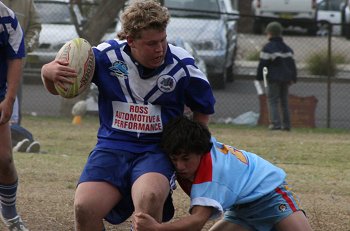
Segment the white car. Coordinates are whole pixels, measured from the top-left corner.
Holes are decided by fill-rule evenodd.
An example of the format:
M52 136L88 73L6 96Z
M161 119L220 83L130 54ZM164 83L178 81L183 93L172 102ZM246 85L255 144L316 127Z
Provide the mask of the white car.
M253 32L258 34L263 33L267 24L272 21L278 21L285 27L294 26L298 26L307 29L308 33L313 35L316 34L317 29L316 18L316 0L252 0L252 13L255 17L254 16L253 28Z
M342 21L343 25L342 29L342 33L346 38L350 39L350 0L345 0L344 3L344 5L342 11Z
M174 41L167 41L170 43L176 46L181 47L188 51L193 57L198 68L199 69L207 76L208 72L207 73L207 68L205 62L198 54L198 53L194 47L188 42L184 40L180 37L179 37Z
M332 34L337 35L341 35L342 33L342 25L341 27L342 19L342 14L345 4L344 0L318 0L317 5L317 14L318 30L319 28L318 34L323 35L324 35L328 33L328 24L333 24L332 28L333 28Z
M233 81L233 70L235 55L237 47L237 21L239 17L239 12L233 9L230 0L164 0L164 5L170 9L171 18L167 30L168 37L171 41L175 36L180 36L185 40L191 43L198 53L199 56L204 60L207 67L209 81L210 81L213 88L221 89L225 87L226 81Z
M58 1L52 0L35 0L36 7L42 23L42 29L40 33L39 42L39 47L32 52L28 53L27 57L26 68L41 68L42 65L51 61L54 59L59 49L68 41L75 38L79 37L74 24L70 13L69 4L69 0L62 0ZM83 20L81 16L76 12L78 20Z

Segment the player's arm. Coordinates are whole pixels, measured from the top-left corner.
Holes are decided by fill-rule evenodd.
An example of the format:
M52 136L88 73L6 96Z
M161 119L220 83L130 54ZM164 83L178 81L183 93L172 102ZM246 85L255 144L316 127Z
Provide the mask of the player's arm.
M143 213L136 213L133 217L133 228L137 231L180 231L185 230L198 231L202 230L203 227L211 215L213 209L212 207L198 206L194 206L191 211L191 214L187 216L173 222L165 223L159 223L155 220L150 215Z
M19 84L21 81L22 68L22 64L23 60L20 58L18 59L8 59L7 62L8 67L7 72L7 89L6 93L5 98L1 103L0 110L0 125L5 123L8 122L11 117L13 108L13 104L16 98L18 88Z
M78 77L76 71L72 68L68 66L68 62L64 61L57 60L53 60L53 61L42 66L41 72L41 76L43 83L46 88L51 94L58 95L58 93L55 87L55 83L59 85L63 88L65 88L64 83L69 83L74 84L74 78Z
M22 68L22 64L23 60L21 58L19 59L8 59L7 64L8 64L7 79L7 87L6 98L12 101L12 103L15 101L17 93L17 90L21 81Z
M193 112L193 120L196 121L200 122L206 125L208 125L210 117L209 115L198 112Z

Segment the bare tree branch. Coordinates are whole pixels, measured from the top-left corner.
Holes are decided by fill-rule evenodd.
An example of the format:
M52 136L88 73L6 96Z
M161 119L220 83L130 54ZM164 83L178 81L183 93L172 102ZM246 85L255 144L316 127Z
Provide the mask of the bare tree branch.
M85 0L70 0L70 9L78 35L83 38L87 39L92 45L97 45L101 40L103 36L106 32L108 28L112 26L120 10L123 8L125 0L117 0L119 1L111 0L102 0L98 1L98 4L91 15L90 14L83 25L79 25L79 21L75 12L74 11L74 7L79 7L77 8L82 9L82 5Z

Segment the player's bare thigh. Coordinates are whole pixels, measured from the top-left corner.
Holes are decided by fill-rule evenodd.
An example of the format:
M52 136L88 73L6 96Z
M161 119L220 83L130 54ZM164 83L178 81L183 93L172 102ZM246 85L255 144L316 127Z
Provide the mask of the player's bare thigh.
M122 196L118 189L106 182L83 182L78 185L76 190L74 203L76 208L79 207L87 209L91 208L91 212L94 211L94 216L101 218L105 217L109 211L111 211L114 206L121 200Z
M209 231L242 231L249 231L249 230L242 227L242 226L223 220L219 220L221 221L216 222L210 229Z
M159 173L150 172L142 175L135 181L132 187L132 196L135 207L135 212L141 211L149 214L155 218L156 220L160 221L162 216L162 211L164 203L169 193L170 187L168 179L163 175Z
M311 231L312 229L305 215L302 211L297 211L282 220L278 223L275 226L277 230L282 231Z

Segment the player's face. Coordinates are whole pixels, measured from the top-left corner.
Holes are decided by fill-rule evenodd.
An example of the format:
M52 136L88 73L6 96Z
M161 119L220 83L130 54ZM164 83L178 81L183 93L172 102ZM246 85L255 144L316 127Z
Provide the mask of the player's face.
M151 29L147 29L149 30L144 30L141 34L141 38L135 39L128 37L127 39L128 43L131 48L131 52L133 57L142 65L148 68L153 69L159 67L163 63L165 56L167 48L166 31L162 31Z
M188 153L190 154L183 154L170 156L170 158L175 167L176 171L176 173L179 177L187 179L193 181L198 167L200 163L201 157L201 155L199 155L192 153Z

